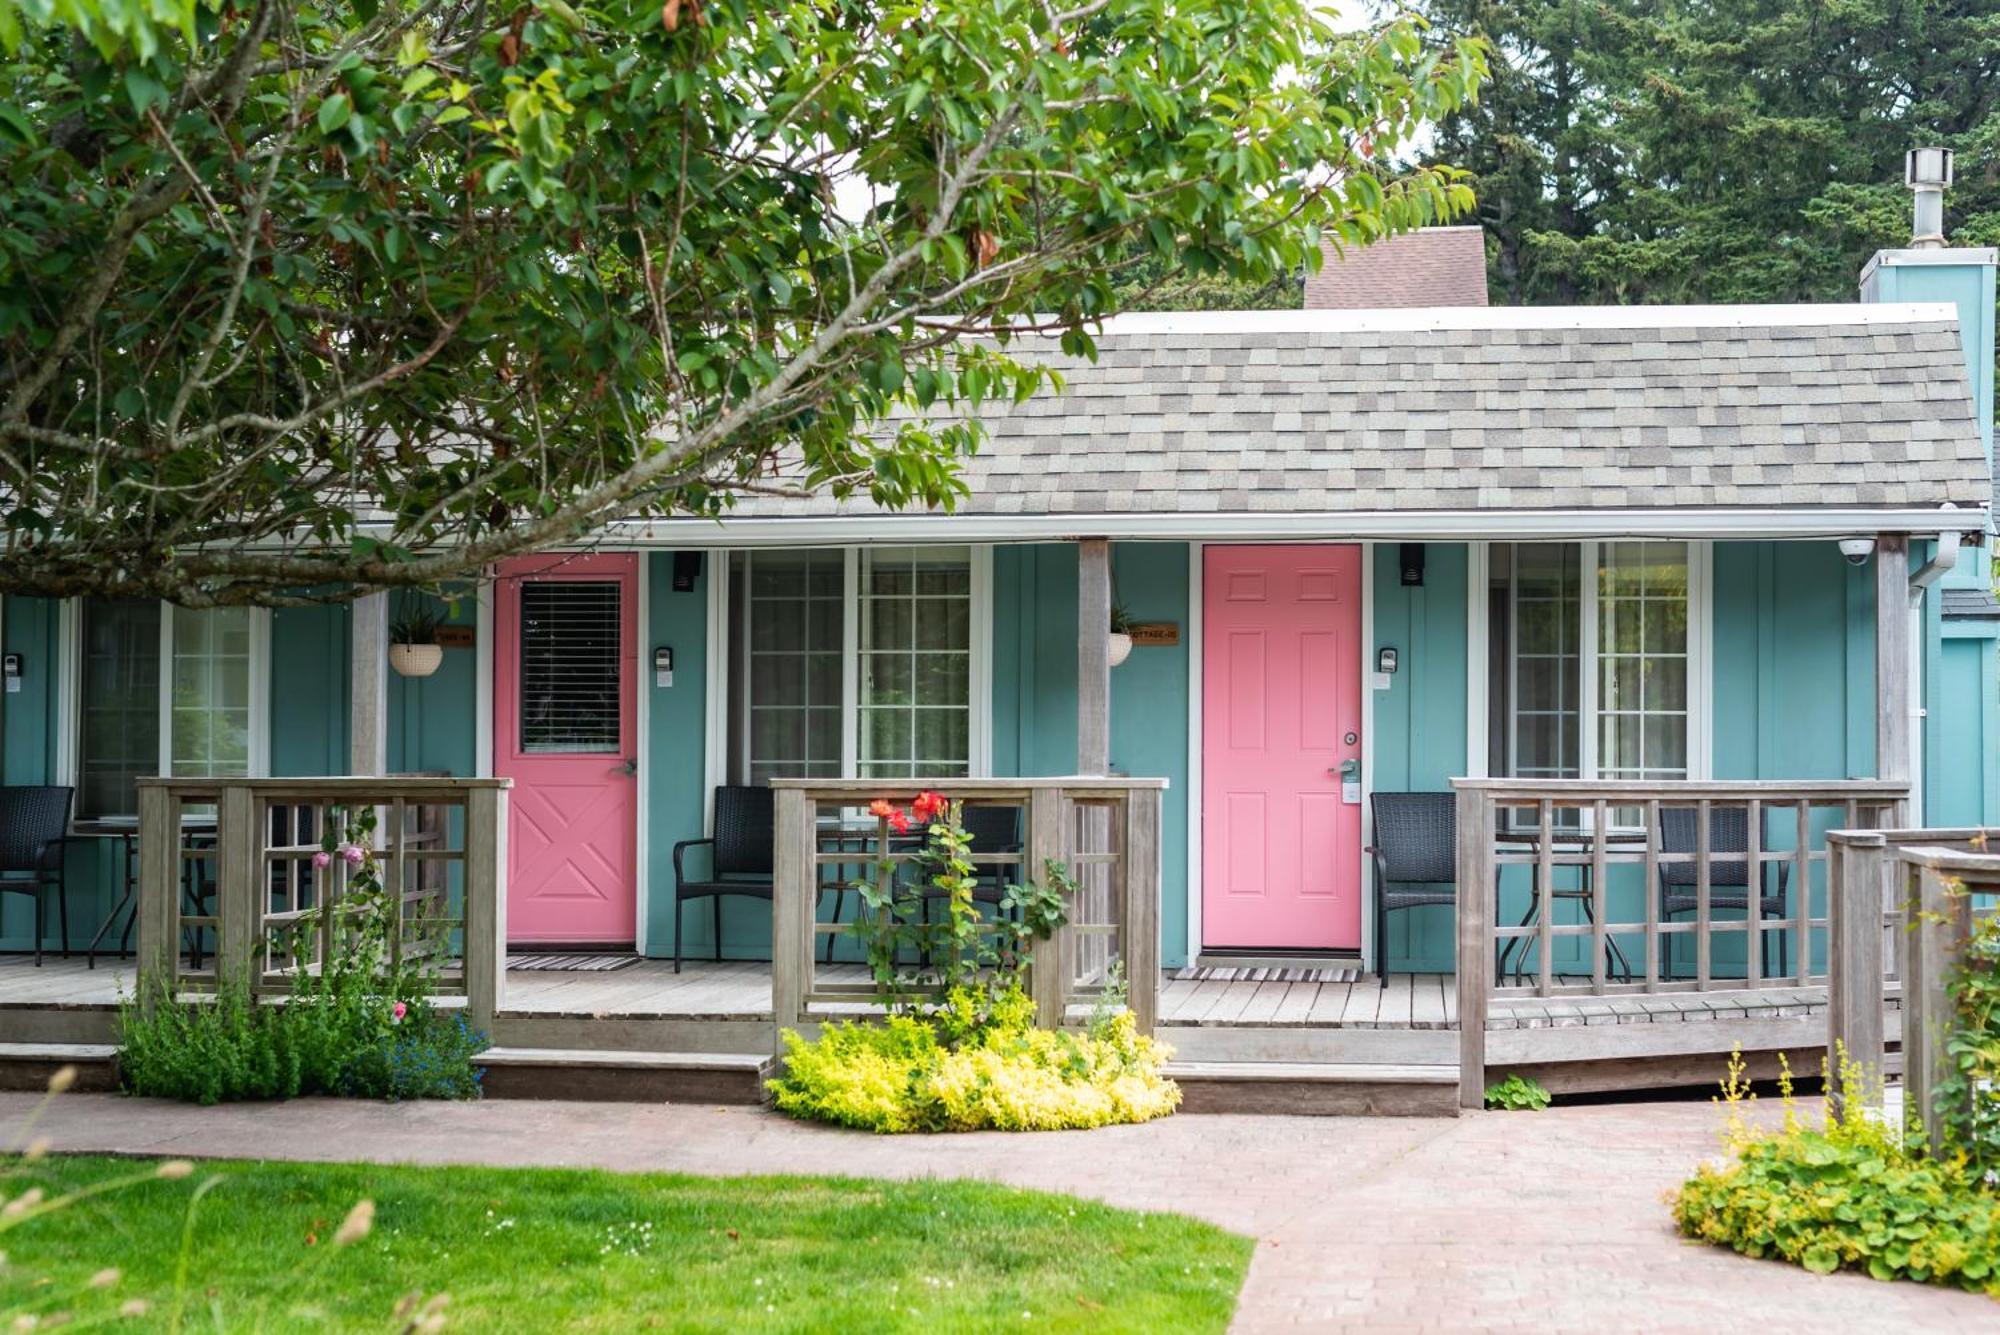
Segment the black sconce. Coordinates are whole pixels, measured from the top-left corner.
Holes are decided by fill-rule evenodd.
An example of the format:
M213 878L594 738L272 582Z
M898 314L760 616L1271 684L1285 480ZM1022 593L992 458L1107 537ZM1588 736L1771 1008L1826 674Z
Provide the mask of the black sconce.
M1404 586L1422 586L1424 582L1426 547L1424 543L1405 543L1400 545L1400 583Z

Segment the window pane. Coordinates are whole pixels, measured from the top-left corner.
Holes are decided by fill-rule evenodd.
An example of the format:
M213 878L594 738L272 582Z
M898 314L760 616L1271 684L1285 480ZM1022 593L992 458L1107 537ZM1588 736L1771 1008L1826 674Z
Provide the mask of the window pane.
M173 607L173 645L170 752L173 775L203 777L237 777L249 774L251 717L250 704L250 609L240 608L199 610Z
M845 557L838 549L739 553L731 561L730 593L732 626L738 627L730 685L732 779L758 783L773 777L838 777L842 745L839 722Z
M160 661L160 604L153 602L84 602L81 626L81 676L78 815L85 818L136 814L135 778L156 774L159 769Z
M859 758L861 774L918 777L959 775L968 771L971 569L969 553L963 548L871 549L863 552L859 635L862 654L859 691L862 713Z
M1606 543L1600 548L1599 591L1599 705L1603 715L1599 733L1599 773L1608 778L1681 778L1687 775L1688 562L1686 545L1669 542Z
M1496 544L1492 550L1490 602L1494 614L1490 624L1495 641L1489 716L1494 732L1492 752L1496 773L1528 777L1573 777L1580 772L1577 720L1581 705L1578 677L1580 584L1578 548L1562 544Z

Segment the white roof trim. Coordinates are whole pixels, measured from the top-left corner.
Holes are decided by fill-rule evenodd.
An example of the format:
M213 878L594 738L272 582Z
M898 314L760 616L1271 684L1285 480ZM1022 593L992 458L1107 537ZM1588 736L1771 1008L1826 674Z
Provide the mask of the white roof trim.
M1808 539L1892 533L1987 532L1986 509L1875 508L1800 509L1522 511L1516 510L1320 513L1160 513L1017 515L911 513L707 519L685 518L617 521L600 532L595 546L676 548L839 545L846 544L1009 543L1065 540L1088 536L1136 540L1271 541L1388 540L1563 540L1641 538Z
M1951 303L1858 303L1656 306L1479 307L1131 313L1110 318L1100 326L1103 336L1398 332L1437 330L1597 329L1815 327L1946 322L1956 324L1957 308Z

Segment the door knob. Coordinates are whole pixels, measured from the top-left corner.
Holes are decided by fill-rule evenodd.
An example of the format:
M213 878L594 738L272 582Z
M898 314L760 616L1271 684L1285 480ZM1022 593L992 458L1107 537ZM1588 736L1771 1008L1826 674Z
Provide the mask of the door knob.
M637 763L636 758L627 758L614 768L614 772L628 776L636 775L637 769Z

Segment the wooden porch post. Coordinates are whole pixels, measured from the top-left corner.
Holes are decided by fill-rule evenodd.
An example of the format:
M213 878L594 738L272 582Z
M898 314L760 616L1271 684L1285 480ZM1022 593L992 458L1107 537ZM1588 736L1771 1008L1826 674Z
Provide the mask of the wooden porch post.
M351 608L351 659L350 746L349 773L359 776L378 776L387 773L386 755L388 594L376 593L355 600Z
M1884 533L1877 536L1875 556L1876 594L1876 777L1908 783L1911 778L1910 628L1907 545L1906 535ZM1911 822L1907 797L1896 804L1890 824L1895 828L1906 828Z
M1100 777L1109 771L1109 678L1108 643L1111 602L1109 541L1102 538L1085 538L1078 542L1079 577L1078 592L1078 671L1077 694L1078 741L1077 774Z
M1839 1080L1842 1061L1856 1062L1863 1070L1862 1086L1870 1100L1879 1097L1884 1051L1883 909L1886 874L1902 867L1880 832L1848 831L1828 833L1828 922L1829 986L1828 1033L1830 1096L1838 1105L1845 1097Z

